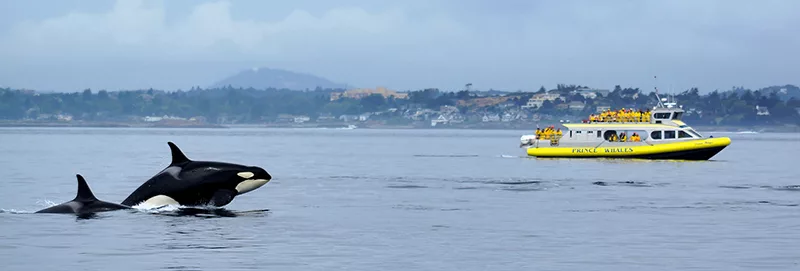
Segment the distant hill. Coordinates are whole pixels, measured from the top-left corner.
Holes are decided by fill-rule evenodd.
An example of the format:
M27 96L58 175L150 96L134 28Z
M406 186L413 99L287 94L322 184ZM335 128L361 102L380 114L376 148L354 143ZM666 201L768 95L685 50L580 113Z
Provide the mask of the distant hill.
M318 87L323 89L330 88L346 88L345 84L336 83L324 78L309 74L301 73L278 69L266 68L255 68L246 70L211 85L212 88L231 86L235 88L247 88L264 89L273 88L280 89L303 90L307 89L312 90Z

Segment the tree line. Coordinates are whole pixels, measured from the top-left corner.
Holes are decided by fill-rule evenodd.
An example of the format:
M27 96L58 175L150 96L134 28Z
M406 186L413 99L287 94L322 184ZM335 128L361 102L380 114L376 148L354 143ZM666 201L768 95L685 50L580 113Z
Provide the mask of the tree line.
M36 93L6 88L0 90L0 119L11 120L34 119L49 115L66 114L77 120L98 121L128 120L133 117L166 115L184 117L202 116L212 122L220 117L234 119L239 122L261 122L273 120L280 114L305 115L315 118L323 113L337 116L345 114L353 115L381 111L391 108L416 108L437 110L444 105L458 106L461 113L474 112L500 113L526 104L534 94L546 92L561 94L565 98L546 102L541 107L527 110L529 114L535 113L561 115L578 114L587 116L595 111L596 106L603 105L615 108L646 108L657 104L655 92L645 93L637 88L624 88L617 86L605 96L586 98L578 92L583 87L575 85L558 85L555 89L547 90L543 87L536 92L511 92L504 94L508 102L480 108L459 105L459 101L465 101L482 97L481 92L459 91L441 91L433 88L414 91L410 91L408 99L385 98L377 93L361 99L343 98L331 101L330 93L344 91L340 89L319 89L304 91L297 91L285 89L269 89L263 90L226 87L210 89L193 88L188 91L178 91L170 92L153 89L109 92L102 90L96 92L88 89L81 92L65 93ZM723 92L715 91L702 95L696 87L673 96L685 110L692 109L692 113L686 115L687 121L695 121L704 124L729 125L776 124L800 124L800 116L795 108L800 108L800 100L794 97L785 99L773 88L754 91L738 88ZM584 111L576 112L558 105L573 102L585 104ZM756 106L767 107L770 115L763 116L756 114ZM789 85L790 90L800 93L797 87Z

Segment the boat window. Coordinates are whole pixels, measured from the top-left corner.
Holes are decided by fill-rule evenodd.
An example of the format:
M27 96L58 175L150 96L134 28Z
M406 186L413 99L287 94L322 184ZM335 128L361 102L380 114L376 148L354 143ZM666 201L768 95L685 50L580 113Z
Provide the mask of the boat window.
M597 137L600 138L601 136L601 130L598 130L597 133Z
M659 140L662 139L662 131L652 131L650 137L655 140Z
M586 133L590 134L593 134L593 131L589 131Z
M670 115L670 113L655 113L654 116L654 118L659 119L669 119Z
M702 136L698 133L692 129L687 129L689 130L685 130L689 133L698 138L702 138Z
M647 131L643 130L627 130L625 132L629 139L633 139L634 134L638 136L640 141L646 140L648 137Z
M680 119L683 113L681 112L675 112L673 115L672 119L675 120L676 120Z
M609 140L612 135L617 134L615 130L608 130L610 131L605 131L604 135L603 133L603 137L605 140Z
M574 131L570 130L570 139L572 136L573 132Z
M576 131L577 134L581 134L583 132L581 131Z
M691 137L693 136L688 133L684 131L679 131L678 134L678 138L693 138Z
M675 139L676 137L676 132L674 131L664 131L664 139Z

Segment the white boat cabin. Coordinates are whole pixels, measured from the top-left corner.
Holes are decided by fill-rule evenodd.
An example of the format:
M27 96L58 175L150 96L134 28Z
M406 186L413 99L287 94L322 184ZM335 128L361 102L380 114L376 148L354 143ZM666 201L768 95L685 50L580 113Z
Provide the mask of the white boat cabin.
M638 111L634 114L629 112L627 116L613 117L611 122L608 117L598 117L593 121L587 121L583 123L561 124L568 129L561 131L561 136L554 136L550 134L542 134L538 136L522 136L522 145L540 145L538 141L547 141L541 146L570 146L604 144L655 144L675 141L692 140L704 137L687 125L681 120L684 112L681 108L675 107L671 103L667 106L661 105L645 112L647 116L642 116ZM637 117L629 117L633 114Z
M687 125L681 120L684 113L682 109L678 108L662 107L656 107L649 114L649 122L632 121L624 122L605 122L601 121L576 124L562 124L569 130L565 131L559 141L591 142L610 141L615 134L617 138L624 134L626 138L626 142L631 142L631 138L634 134L638 135L640 141L662 141L673 140L696 139L703 137L693 129Z

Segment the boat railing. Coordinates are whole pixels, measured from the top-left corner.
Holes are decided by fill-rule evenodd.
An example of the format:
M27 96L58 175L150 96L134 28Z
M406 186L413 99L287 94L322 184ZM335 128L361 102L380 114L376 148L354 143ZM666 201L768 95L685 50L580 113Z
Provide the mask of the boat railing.
M582 123L649 123L651 118L652 111L648 110L636 110L628 109L630 110L605 111L597 115L591 114L588 119L584 119Z
M640 120L634 121L621 121L617 120L613 121L599 121L583 120L582 123L589 124L610 124L608 123L617 124L645 124L650 123L649 117L647 120L639 121Z
M548 140L550 144L550 146L556 146L558 145L560 140L563 136L563 134L553 133L555 134L541 134L536 136L536 141L538 146L538 142L542 140Z
M538 140L558 140L562 138L563 136L564 135L554 134L541 134L543 135L539 135L535 138Z
M648 115L638 117L619 117L591 118L582 120L583 123L650 123L650 116Z

